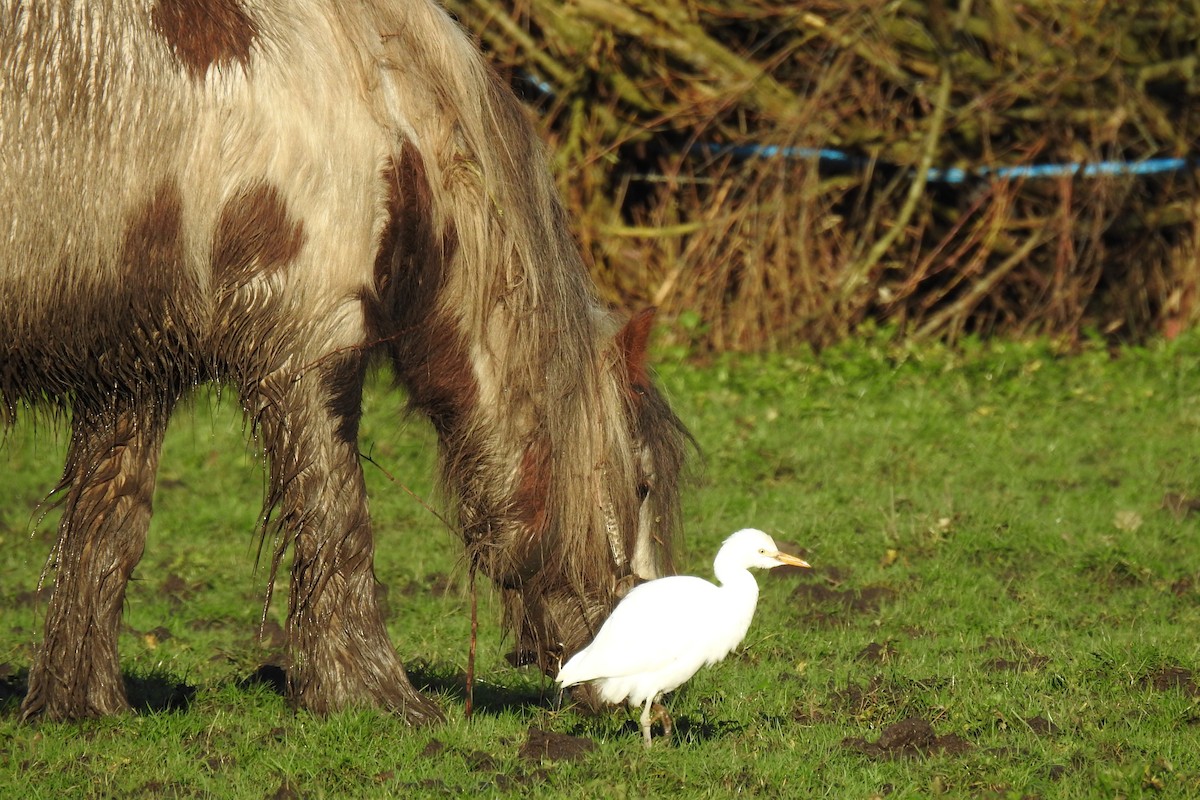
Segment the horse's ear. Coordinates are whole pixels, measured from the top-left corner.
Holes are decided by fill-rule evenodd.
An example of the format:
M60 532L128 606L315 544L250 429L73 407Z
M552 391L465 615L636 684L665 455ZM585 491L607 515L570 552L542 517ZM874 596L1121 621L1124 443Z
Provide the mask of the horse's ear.
M649 385L649 375L647 371L647 353L649 338L657 311L656 307L649 307L636 313L619 331L616 338L622 356L627 384L630 391L637 395L645 395Z

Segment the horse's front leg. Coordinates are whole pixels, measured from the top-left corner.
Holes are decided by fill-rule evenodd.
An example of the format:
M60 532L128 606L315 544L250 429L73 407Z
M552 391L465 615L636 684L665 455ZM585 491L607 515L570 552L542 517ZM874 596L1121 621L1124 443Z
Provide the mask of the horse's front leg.
M277 535L273 573L289 544L293 550L287 629L293 663L288 673L288 692L293 704L319 714L356 705L376 706L398 713L414 724L442 719L441 709L413 688L389 639L376 598L372 538L363 476L358 457L357 430L362 384L362 369L335 369L322 376L314 369L309 376L272 378L247 400L270 462L270 507Z
M166 417L140 408L90 410L79 406L74 412L71 441L60 489L65 495L57 542L50 559L56 577L45 623L45 635L30 672L28 692L21 709L22 718L72 719L114 713L128 708L118 656L119 626L128 578L141 557L150 520L157 465Z

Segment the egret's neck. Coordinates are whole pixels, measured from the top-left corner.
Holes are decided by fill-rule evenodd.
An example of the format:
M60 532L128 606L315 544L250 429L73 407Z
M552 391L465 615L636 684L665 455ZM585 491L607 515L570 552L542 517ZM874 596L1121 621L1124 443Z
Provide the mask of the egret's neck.
M714 565L714 573L725 595L732 598L737 598L737 602L747 603L752 611L757 601L759 589L757 582L752 573L743 566L723 563L719 558Z
M722 656L738 645L746 635L752 620L757 603L759 589L754 576L742 565L721 564L719 559L713 568L720 585L719 591L721 608L720 613L715 615L713 620L714 634L724 637Z

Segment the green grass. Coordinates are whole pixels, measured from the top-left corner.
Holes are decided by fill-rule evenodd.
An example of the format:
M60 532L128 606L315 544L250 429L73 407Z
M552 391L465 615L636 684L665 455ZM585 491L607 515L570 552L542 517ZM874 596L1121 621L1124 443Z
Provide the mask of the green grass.
M367 463L392 638L420 683L439 698L449 717L445 725L415 731L373 712L353 712L323 720L289 710L278 694L244 680L280 655L270 636L287 598L278 596L268 618L266 642L257 641L267 566L254 567L263 478L232 402L203 394L178 417L167 440L150 540L128 597L121 658L140 695L194 689L184 710L150 711L76 724L19 725L13 696L39 637L44 604L32 595L51 544L56 514L40 519L39 503L57 479L65 436L54 420L24 420L0 450L0 683L0 797L287 797L496 796L527 797L754 796L777 797L1190 797L1200 795L1200 517L1187 501L1200 496L1200 336L1111 355L1098 346L1067 357L1045 343L910 348L872 339L821 354L723 358L695 367L668 354L659 371L672 400L703 446L706 462L687 491L684 571L707 576L719 540L737 527L759 526L800 551L817 567L812 574L764 574L758 614L743 648L668 698L678 728L672 745L644 751L633 716L623 711L592 717L554 708L552 687L538 675L506 666L493 598L481 583L477 714L465 720L461 684L469 636L468 600L459 548L433 515ZM401 400L376 379L369 393L362 448L420 497L433 498L431 437L424 424L399 416ZM874 746L887 727L913 716L927 721L949 751L910 755ZM532 728L586 737L597 747L577 760L527 759L520 754Z

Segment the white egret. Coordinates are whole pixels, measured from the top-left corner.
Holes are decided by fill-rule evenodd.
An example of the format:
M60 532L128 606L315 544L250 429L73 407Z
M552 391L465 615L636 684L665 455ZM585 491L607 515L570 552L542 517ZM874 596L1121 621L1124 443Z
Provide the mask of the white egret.
M632 706L644 705L640 721L645 746L650 747L651 707L663 720L665 736L670 734L670 718L657 702L661 696L683 684L702 667L720 661L745 638L758 600L758 585L749 568L769 569L785 564L806 568L811 566L802 559L780 552L772 538L758 529L743 529L726 538L714 561L714 572L720 586L693 576L671 576L649 581L634 588L616 607L591 643L563 664L555 680L563 687L594 681L602 700L611 703L626 701Z

